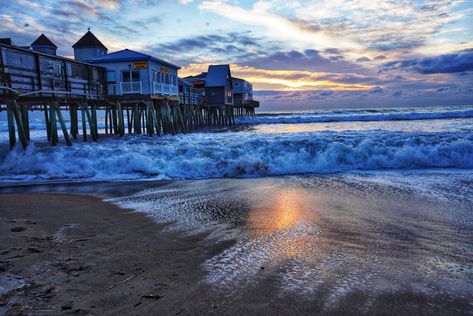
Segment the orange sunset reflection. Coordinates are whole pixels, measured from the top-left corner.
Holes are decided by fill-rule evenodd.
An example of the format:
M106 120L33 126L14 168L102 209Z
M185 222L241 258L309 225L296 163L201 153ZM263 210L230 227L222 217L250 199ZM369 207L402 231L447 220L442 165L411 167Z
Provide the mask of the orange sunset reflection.
M280 231L288 229L294 226L305 218L307 209L311 207L314 203L313 198L308 195L307 192L303 192L297 189L281 189L268 196L268 200L264 201L261 206L256 208L249 213L248 221L252 237L268 236Z

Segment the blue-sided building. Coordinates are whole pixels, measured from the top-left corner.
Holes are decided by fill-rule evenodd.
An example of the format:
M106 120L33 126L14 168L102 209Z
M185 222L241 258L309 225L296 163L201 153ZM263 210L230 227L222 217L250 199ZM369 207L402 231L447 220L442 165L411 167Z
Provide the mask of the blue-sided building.
M208 105L233 105L232 82L232 78L230 69L230 65L226 64L221 65L210 65L207 72L205 80L205 92L207 99Z
M117 95L121 96L132 95L143 95L153 97L169 97L177 99L179 97L178 80L178 71L180 67L150 55L128 49L121 50L107 54L105 46L89 31L73 47L76 58L88 63L106 68L106 77L108 92L109 95Z
M105 67L107 69L106 73L106 77L109 95L124 95L128 94L147 95L154 95L178 97L179 93L178 88L178 71L180 67L152 56L131 50L126 49L105 55L85 60L88 63Z

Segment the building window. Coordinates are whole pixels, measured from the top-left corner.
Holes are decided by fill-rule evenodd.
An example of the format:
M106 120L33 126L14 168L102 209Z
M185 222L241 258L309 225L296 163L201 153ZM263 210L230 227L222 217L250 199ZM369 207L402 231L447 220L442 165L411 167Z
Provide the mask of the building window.
M61 63L53 62L49 62L49 68L50 72L57 76L58 76L62 77L64 74L64 68L62 64Z
M176 76L172 75L170 75L171 77L171 84L175 86L177 86L177 83Z
M107 82L110 83L116 83L116 75L115 71L111 70L109 70L109 72L108 70L106 74Z
M129 71L123 71L122 74L123 82L137 82L141 81L140 78L140 74L139 70L131 70Z

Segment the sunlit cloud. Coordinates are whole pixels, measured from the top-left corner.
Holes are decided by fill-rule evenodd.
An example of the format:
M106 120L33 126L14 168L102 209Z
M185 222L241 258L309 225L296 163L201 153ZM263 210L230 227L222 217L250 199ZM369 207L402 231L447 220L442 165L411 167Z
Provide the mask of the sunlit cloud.
M473 3L468 0L412 0L396 1L374 0L198 0L103 0L12 0L3 2L0 11L0 37L11 37L16 45L27 46L43 32L58 46L58 55L73 56L72 45L91 27L92 32L112 51L128 48L149 54L181 66L180 76L194 75L207 70L208 64L231 63L233 75L253 82L258 98L264 103L292 106L296 104L323 103L340 105L344 102L374 105L402 102L406 104L473 103L473 93L471 83L472 73L468 50L473 49Z
M340 74L321 72L299 71L259 69L252 67L233 64L231 66L232 76L244 78L254 84L254 90L261 90L287 91L318 90L350 91L365 90L369 90L375 87L370 84L354 83L344 82L342 78L346 75L363 77L356 74ZM206 71L209 64L192 64L183 68L180 72L182 76L193 75Z
M230 19L237 21L246 25L264 27L267 29L267 36L272 37L276 37L281 40L285 40L293 42L302 43L306 45L322 48L338 47L343 48L361 48L360 44L339 38L337 39L330 36L323 31L309 27L297 21L292 20L280 15L274 14L269 11L272 7L269 2L261 1L256 2L251 9L248 10L236 5L232 5L225 1L219 0L206 0L201 3L199 7L201 11L210 11Z

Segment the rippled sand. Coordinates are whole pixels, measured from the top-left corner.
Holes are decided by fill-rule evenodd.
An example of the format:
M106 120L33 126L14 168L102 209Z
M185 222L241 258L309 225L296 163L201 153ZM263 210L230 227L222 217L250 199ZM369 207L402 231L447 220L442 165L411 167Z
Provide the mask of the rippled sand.
M473 314L473 177L473 173L466 171L445 171L341 174L326 176L293 176L251 179L218 179L164 182L91 184L85 185L32 187L31 190L91 193L104 194L108 202L147 213L159 223L171 223L164 228L174 234L209 236L201 243L209 246L226 245L213 251L202 249L208 256L198 264L201 272L196 283L192 283L192 295L175 304L186 304L185 314L193 311L208 314L343 314L426 315Z
M340 311L346 308L364 312L379 312L382 306L389 306L394 313L436 312L460 313L473 311L473 206L470 193L473 189L473 177L469 173L421 175L423 174L353 175L320 177L310 176L237 180L214 180L175 182L159 188L151 188L129 197L113 199L114 203L147 212L160 222L175 222L171 228L191 233L211 229L214 239L234 238L238 241L231 247L209 259L203 264L204 280L229 300L236 300L254 291L259 295L301 301L321 312Z

